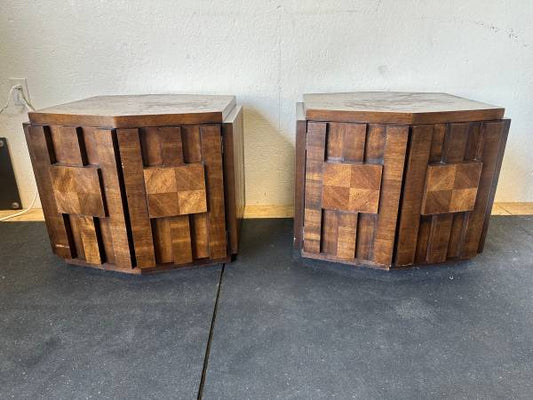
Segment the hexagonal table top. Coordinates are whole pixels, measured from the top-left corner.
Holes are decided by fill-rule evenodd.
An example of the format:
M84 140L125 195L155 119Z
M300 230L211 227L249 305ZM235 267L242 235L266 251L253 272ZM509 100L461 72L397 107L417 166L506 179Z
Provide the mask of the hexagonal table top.
M383 92L324 93L320 94L304 94L303 101L306 119L320 121L327 121L379 123L419 124L449 122L462 122L502 118L504 114L504 108L444 93L416 92Z

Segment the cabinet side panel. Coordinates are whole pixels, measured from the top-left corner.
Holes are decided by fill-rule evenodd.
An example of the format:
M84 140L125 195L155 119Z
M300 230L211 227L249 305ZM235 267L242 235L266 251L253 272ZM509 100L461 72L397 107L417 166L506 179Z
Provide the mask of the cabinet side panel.
M296 123L295 163L295 179L294 210L294 238L293 242L294 248L299 252L302 248L303 230L304 208L305 176L305 163L306 153L305 148L307 123L303 114L303 107L302 103L298 103L297 110L298 119Z

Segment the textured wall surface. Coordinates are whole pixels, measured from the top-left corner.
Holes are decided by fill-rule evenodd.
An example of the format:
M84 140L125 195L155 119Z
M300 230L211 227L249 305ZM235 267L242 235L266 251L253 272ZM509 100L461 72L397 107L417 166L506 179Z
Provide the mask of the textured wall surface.
M497 196L497 201L533 201L533 23L533 2L525 0L491 2L448 0L378 0L340 1L238 0L213 1L197 0L125 1L40 0L29 2L0 0L0 92L2 102L9 89L7 78L26 76L33 104L40 108L100 94L180 93L235 94L245 109L247 203L252 204L292 204L295 102L306 92L373 90L444 91L507 107L506 115L513 120ZM12 107L0 117L0 135L9 138L24 205L28 205L35 186L20 124L25 117L18 109Z

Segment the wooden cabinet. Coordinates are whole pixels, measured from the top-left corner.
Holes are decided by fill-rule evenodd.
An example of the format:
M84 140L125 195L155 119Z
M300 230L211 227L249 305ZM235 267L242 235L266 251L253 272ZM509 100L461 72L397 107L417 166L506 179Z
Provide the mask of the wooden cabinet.
M304 95L304 103L298 103L294 244L304 257L387 268L471 258L482 251L510 122L503 118L503 108L439 93L360 92L353 93Z
M243 214L244 190L242 112L232 96L148 95L97 97L29 113L30 123L24 127L53 251L68 262L131 273L143 273L175 267L229 261L238 249L238 227Z

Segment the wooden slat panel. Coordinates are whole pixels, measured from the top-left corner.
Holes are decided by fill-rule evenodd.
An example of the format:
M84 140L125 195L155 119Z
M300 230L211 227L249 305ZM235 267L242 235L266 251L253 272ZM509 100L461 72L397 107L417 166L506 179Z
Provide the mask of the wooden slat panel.
M209 252L208 222L207 214L203 213L204 214L195 214L190 216L190 220L192 240L193 254L194 258L208 258L210 253ZM202 149L201 144L200 129L199 125L184 125L182 129L183 152L184 160L187 163L202 162Z
M77 220L82 244L83 248L84 256L85 261L90 264L94 264L98 265L102 263L97 235L97 231L95 225L94 218L89 216L79 216Z
M192 239L192 244L193 256L195 259L208 258L210 253L209 252L209 244L208 221L206 212L201 214L195 214L190 216L190 226Z
M432 141L429 162L440 162L442 159L442 155L444 143L444 139L446 134L447 129L447 125L443 124L438 124L434 126Z
M170 218L170 232L172 243L173 262L176 264L184 264L192 262L192 253L189 220L189 216L179 216Z
M109 218L99 218L100 228L100 233L102 237L102 240L105 257L105 261L110 264L115 264L113 244L111 226Z
M455 237L451 238L453 225L457 225L462 217L452 214L444 214L442 215L434 215L431 220L430 235L428 242L428 246L426 260L429 263L436 263L446 261L450 241L456 242L459 239ZM454 123L448 125L444 131L444 139L441 151L441 161L452 164L460 162L464 160L467 142L468 142L469 123ZM433 142L438 146L440 142L440 128L436 128L437 139ZM456 233L460 236L462 236L461 230L456 227ZM458 218L458 221L454 224L454 218Z
M388 126L386 133L386 140L383 164L384 165L381 192L381 196L377 226L375 238L373 257L376 263L384 265L391 265L392 260L395 235L399 202L403 176L403 170L406 153L406 148L408 136L408 127L394 126Z
M155 254L157 263L173 263L173 256L172 239L170 227L170 218L158 218L156 219L152 219L152 229L154 236L154 240Z
M375 233L375 229L378 216L373 214L358 214L358 222L356 254L356 258L363 260L371 260L373 257L373 246Z
M468 217L468 213L460 213L453 216L453 220L451 230L450 238L448 248L448 258L455 258L459 257L462 251L465 235L466 234L465 229Z
M412 126L410 149L406 169L406 176L404 184L402 206L398 234L396 261L396 265L408 265L413 264L415 260L417 240L420 220L421 196L423 192L426 172L432 140L433 126L430 125Z
M87 157L84 144L82 130L81 128L66 126L50 126L53 143L56 161L66 164L84 166L87 162Z
M492 208L493 205L499 177L508 135L510 127L511 120L506 119L501 121L501 126L499 148L495 161L495 166L487 203L485 210L484 222L478 248L478 253L482 251L484 247L487 232Z
M52 194L52 185L49 170L51 162L55 160L51 138L48 132L41 126L32 126L25 124L24 129L34 172L44 214L53 252L59 256L65 258L72 258L72 253L64 221L63 216L58 213L54 198Z
M344 128L346 124L338 123L334 123L329 123L327 138L327 161L333 161L337 160L339 161L343 159L343 150L344 132Z
M75 257L84 260L85 256L83 243L81 235L80 223L79 219L84 217L76 215L65 215L69 222L68 225L70 227L71 235L73 242L73 246L75 250Z
M482 237L486 222L485 221L492 205L492 201L493 193L496 188L497 178L505 144L508 126L508 121L499 121L495 122L487 122L482 124L482 134L484 143L483 147L482 158L483 165L474 210L470 214L466 231L464 248L461 258L470 258L476 255L482 243Z
M433 219L430 217L421 217L418 232L418 237L416 245L416 250L415 263L427 263L427 258L430 232ZM448 127L444 124L434 124L429 158L429 162L440 162L442 161L445 136ZM424 173L427 171L427 165L424 169ZM422 196L423 192L422 190L419 195ZM420 214L420 209L418 211Z
M479 160L481 157L482 144L481 135L481 123L477 122L469 124L468 140L466 146L464 160Z
M352 260L355 258L356 234L358 214L338 212L337 215L338 220L337 247L337 256L339 259Z
M322 252L330 256L336 256L337 254L338 225L337 220L337 212L332 210L323 210L322 232L321 237L321 252Z
M114 259L117 266L123 268L132 268L132 258L125 220L123 200L118 175L118 171L117 158L119 150L113 139L113 132L110 130L96 130L95 135L96 142L98 149L98 158L99 158L109 217L110 230L112 234L113 242Z
M366 133L367 128L366 124L346 124L344 129L343 146L343 160L349 162L362 162L364 158L365 143Z
M372 214L359 214L358 219L358 228L357 233L356 258L363 260L371 260L373 256L374 239L378 217ZM364 159L366 163L382 163L385 145L385 125L380 125L373 124L368 125L366 138Z
M420 222L418 236L415 260L416 263L427 263L427 258L428 246L431 228L432 222L432 216L421 216Z
M161 166L163 162L159 132L157 127L149 127L140 129L140 139L142 151L143 166Z
M453 214L444 214L440 215L433 215L430 230L428 242L429 241L426 259L427 263L437 263L446 261L447 255L448 245L450 237L453 219Z
M306 172L305 202L304 221L304 251L311 253L320 253L321 222L322 216L321 206L322 178L325 153L326 123L309 122L308 127L306 149L307 147Z
M223 173L222 164L220 125L204 125L200 127L201 136L202 152L207 174L209 221L209 244L211 257L215 259L227 257L226 229L225 223Z
M160 127L158 130L161 152L161 157L163 165L168 166L178 166L183 164L183 153L181 133L180 127Z
M148 214L145 185L143 175L143 164L140 145L139 134L137 129L119 129L117 132L117 138L120 152L122 172L124 179L125 191L127 198L129 215L135 251L136 265L141 268L155 267L155 258L151 226Z
M381 163L384 154L385 144L385 125L379 125L372 124L368 125L367 136L365 144L365 161L368 163Z
M294 225L293 229L294 233L294 241L293 245L296 250L300 251L302 248L304 221L304 202L305 180L306 136L307 122L305 119L302 103L298 103L297 108L296 139L295 148L296 148L295 161L295 192L294 221Z

